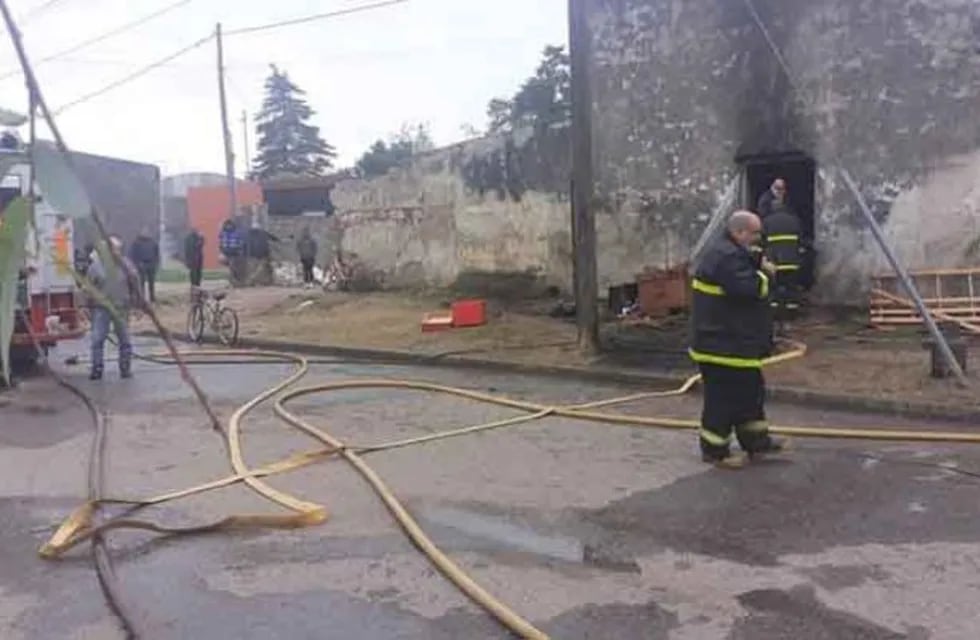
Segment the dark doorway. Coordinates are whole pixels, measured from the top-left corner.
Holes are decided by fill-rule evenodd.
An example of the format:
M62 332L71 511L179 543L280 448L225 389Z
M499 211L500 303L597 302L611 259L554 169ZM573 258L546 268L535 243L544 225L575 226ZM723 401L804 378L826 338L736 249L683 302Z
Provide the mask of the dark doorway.
M742 205L749 210L757 211L759 200L777 178L783 178L787 184L789 206L800 219L803 232L803 241L812 248L815 235L815 198L816 164L813 159L803 153L792 152L787 153L737 157L737 162L744 168L743 199ZM803 271L801 279L808 290L814 284L814 255L812 249L802 265Z

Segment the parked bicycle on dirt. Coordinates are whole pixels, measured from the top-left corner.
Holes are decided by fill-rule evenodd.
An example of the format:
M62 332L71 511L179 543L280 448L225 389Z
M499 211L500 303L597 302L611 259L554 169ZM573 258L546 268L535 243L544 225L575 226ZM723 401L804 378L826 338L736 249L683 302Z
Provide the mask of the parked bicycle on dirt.
M339 256L335 256L331 263L325 271L322 286L324 291L348 291L353 273L353 268L342 260Z
M239 319L234 309L224 306L223 302L228 294L223 292L211 293L203 289L195 288L192 292L192 301L187 320L187 332L190 339L199 343L203 341L205 330L210 329L217 335L222 344L231 346L237 343L239 335Z

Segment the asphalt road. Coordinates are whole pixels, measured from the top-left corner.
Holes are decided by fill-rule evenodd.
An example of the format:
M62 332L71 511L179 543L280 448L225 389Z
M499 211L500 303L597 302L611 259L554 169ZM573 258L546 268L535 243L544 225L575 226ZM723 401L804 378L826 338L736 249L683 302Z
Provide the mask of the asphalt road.
M962 472L980 469L980 446L798 441L792 459L725 473L699 463L693 434L608 426L551 418L527 425L371 455L369 459L439 545L490 592L558 639L975 639L980 625L980 480ZM276 487L327 506L331 518L322 526L292 531L252 531L166 539L135 532L114 532L110 538L123 588L149 638L265 639L274 638L440 639L509 637L490 616L467 600L410 544L365 482L341 461L334 460L269 480ZM54 563L36 558L36 550L84 495L91 426L78 402L45 379L32 379L0 403L0 489L0 639L123 638L106 606L84 548ZM110 410L108 492L112 496L147 496L221 477L230 471L223 447L171 367L140 363L134 380L89 384L81 368L63 368ZM508 409L420 393L360 390L297 401L293 409L347 442L373 443L511 416ZM420 379L557 404L571 404L629 393L634 389L521 376L337 362L315 366L305 382L379 377ZM222 416L290 371L286 365L199 366L195 371ZM233 513L270 513L276 508L239 486L163 506L142 514L173 526L204 522ZM261 407L245 424L246 458L255 465L316 446ZM772 417L784 424L938 426L773 406ZM626 404L620 411L649 415L697 416L696 397Z

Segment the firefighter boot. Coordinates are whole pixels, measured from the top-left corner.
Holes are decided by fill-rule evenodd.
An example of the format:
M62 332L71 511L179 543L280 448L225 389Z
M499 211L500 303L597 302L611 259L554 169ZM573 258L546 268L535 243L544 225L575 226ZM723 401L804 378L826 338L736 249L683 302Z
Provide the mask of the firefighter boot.
M706 452L702 454L702 462L714 465L717 469L734 470L742 469L745 466L746 460L744 456L737 454L729 454L721 456L713 455Z
M775 438L768 436L765 441L748 451L748 455L751 460L759 460L786 453L789 449L789 440Z
M93 381L97 381L102 380L103 376L103 367L93 367L90 372L89 379Z

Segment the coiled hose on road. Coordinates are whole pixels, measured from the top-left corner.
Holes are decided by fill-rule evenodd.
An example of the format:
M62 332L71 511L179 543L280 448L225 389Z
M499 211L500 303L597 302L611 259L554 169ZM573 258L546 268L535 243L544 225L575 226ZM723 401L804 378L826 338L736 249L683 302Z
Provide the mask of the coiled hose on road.
M369 483L410 539L451 582L520 638L543 639L546 635L481 587L434 544L377 473L364 461L367 454L522 424L550 416L641 428L698 429L698 421L600 412L596 409L643 399L672 397L687 393L701 378L694 375L676 390L644 393L568 407L551 406L447 386L406 380L365 379L322 384L288 390L309 372L309 360L302 356L284 352L239 350L184 351L182 357L188 364L215 363L293 363L297 367L287 378L252 398L233 413L223 434L233 474L215 481L148 499L106 499L96 492L62 524L50 540L40 550L41 557L56 558L88 539L99 545L104 534L115 529L138 529L169 535L202 533L256 526L294 528L324 523L328 516L326 508L274 489L263 478L304 467L336 455L344 458ZM383 389L404 389L449 395L523 411L525 415L419 437L382 443L348 444L289 411L286 406L297 398L347 389ZM279 515L232 515L213 523L190 528L173 528L131 517L139 509L239 483L244 483L255 492L289 511ZM245 462L241 441L242 424L247 415L264 402L274 398L274 413L288 424L317 440L322 446L261 467L251 468ZM980 434L921 430L867 429L773 426L771 432L783 435L812 438L834 438L890 441L980 444ZM132 636L139 636L132 614L119 601L119 589L111 576L111 566L99 570L104 590ZM100 505L128 505L126 513L97 524L95 518ZM805 355L805 345L793 343L790 350L767 360L768 366ZM93 447L93 462L104 447L105 431L102 424ZM160 364L174 364L168 355L156 355L143 358ZM92 401L79 392L98 422L100 414ZM107 561L108 554L104 546L96 546Z

